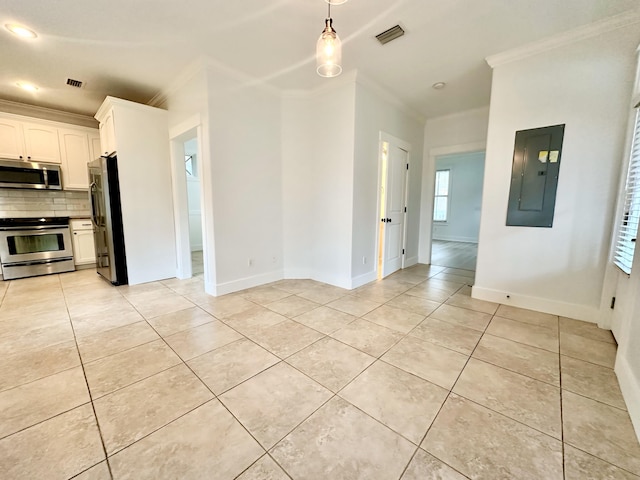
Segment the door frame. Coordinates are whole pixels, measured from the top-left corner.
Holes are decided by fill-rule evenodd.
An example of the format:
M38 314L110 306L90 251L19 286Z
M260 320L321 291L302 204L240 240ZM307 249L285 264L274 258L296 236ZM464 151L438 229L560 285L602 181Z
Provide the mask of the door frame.
M376 206L376 221L375 264L376 280L382 274L377 255L380 251L380 238L385 236L386 232L386 226L385 226L383 235L379 235L379 226L381 222L381 193L382 187L383 159L383 143L386 142L390 145L394 145L407 152L407 164L411 165L411 144L406 141L380 130L378 145L378 168ZM402 254L401 269L405 269L406 253L407 222L408 214L406 210L403 214L402 248L405 253ZM411 167L405 169L404 186L404 204L406 208L409 196L409 174Z
M169 130L172 171L172 178L177 261L176 270L176 277L180 279L192 278L191 253L189 235L189 213L187 193L187 183L184 162L184 142L195 137L198 144L197 155L200 171L201 210L204 275L205 291L212 295L216 295L214 242L213 237L213 208L204 208L207 204L206 199L211 197L212 188L209 172L210 161L207 152L205 135L200 115L195 115Z
M433 217L435 185L436 159L438 156L482 152L486 152L486 142L471 142L473 143L460 144L442 147L433 148L429 150L429 167L427 170L427 175L424 179L427 183L427 190L422 189L426 194L424 206L427 210L428 227L425 231L428 248L428 255L424 263L431 264L433 241ZM478 241L478 248L481 246Z

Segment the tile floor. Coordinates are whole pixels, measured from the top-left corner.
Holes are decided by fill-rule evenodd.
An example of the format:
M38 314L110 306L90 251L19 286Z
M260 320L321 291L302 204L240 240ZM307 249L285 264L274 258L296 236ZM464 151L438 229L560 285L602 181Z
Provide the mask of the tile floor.
M610 333L583 322L471 299L472 271L419 265L351 292L307 280L287 280L218 298L204 294L201 278L113 288L89 270L2 283L0 294L0 477L4 479L331 479L618 479L639 479L640 450L612 369L617 348Z

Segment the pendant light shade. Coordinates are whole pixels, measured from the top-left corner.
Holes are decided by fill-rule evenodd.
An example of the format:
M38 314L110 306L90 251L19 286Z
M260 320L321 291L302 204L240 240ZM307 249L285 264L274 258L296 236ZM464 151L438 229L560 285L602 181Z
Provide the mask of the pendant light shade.
M333 77L338 76L342 72L341 61L341 42L336 32L332 26L332 19L328 17L325 21L325 27L317 43L316 53L317 67L317 73L323 77Z

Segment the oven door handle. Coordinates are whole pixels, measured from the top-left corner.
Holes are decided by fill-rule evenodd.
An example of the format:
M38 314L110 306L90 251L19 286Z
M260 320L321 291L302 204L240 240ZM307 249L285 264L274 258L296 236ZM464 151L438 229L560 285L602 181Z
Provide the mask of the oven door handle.
M69 229L68 225L35 225L27 227L23 226L5 227L0 227L0 231L11 231L15 233L17 231L22 231L29 234L34 231L58 229Z

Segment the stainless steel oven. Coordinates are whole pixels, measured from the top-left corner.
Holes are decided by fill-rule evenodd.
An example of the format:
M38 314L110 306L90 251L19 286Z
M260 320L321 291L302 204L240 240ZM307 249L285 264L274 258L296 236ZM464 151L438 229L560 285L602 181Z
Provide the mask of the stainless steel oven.
M67 218L22 218L0 219L0 261L4 280L9 280L31 276L65 272L75 270L70 231Z

